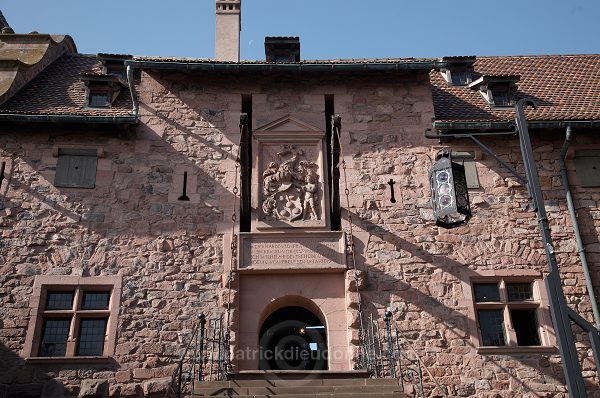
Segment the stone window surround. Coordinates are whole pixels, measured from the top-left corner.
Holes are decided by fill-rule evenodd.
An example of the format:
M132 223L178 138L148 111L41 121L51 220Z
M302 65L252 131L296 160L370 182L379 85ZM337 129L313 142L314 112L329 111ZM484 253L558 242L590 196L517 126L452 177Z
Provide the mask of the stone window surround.
M91 277L69 276L50 276L42 275L35 278L32 295L29 306L31 316L22 355L26 361L38 363L43 362L86 362L109 359L115 353L116 338L122 281L121 276L105 276ZM65 290L63 289L83 290L90 291L111 290L108 313L108 320L105 337L104 352L102 356L75 356L75 340L73 335L69 335L67 351L67 356L53 357L41 357L37 356L39 349L44 318L43 314L48 290ZM75 325L71 325L71 330L76 330Z
M468 329L472 346L476 348L477 354L491 354L498 355L516 353L557 353L556 339L552 325L547 292L545 286L543 275L539 272L528 270L494 270L492 271L482 271L472 274L468 279L461 282L466 305L468 309L469 325ZM533 286L534 300L532 304L537 306L538 328L541 346L518 346L516 335L508 311L504 311L505 331L507 340L505 346L482 346L476 314L477 308L474 298L473 284L480 283L494 283L506 282L523 283L532 282ZM503 308L507 309L507 303L504 303Z

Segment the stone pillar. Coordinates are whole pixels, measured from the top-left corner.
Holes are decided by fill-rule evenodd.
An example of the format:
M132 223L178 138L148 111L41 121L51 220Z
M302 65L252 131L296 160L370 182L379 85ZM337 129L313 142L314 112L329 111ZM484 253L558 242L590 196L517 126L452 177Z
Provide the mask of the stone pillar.
M215 59L219 61L226 61L239 62L240 58L240 42L241 20L241 0L216 0L216 24L215 47Z

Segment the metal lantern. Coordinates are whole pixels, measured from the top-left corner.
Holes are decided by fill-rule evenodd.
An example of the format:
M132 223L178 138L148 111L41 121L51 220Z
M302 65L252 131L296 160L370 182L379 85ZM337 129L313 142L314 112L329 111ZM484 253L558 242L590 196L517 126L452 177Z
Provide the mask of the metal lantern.
M464 166L458 163L452 161L450 152L446 150L442 150L438 154L429 175L431 191L432 204L436 225L446 228L452 228L457 227L465 223L470 219L471 215L465 171Z

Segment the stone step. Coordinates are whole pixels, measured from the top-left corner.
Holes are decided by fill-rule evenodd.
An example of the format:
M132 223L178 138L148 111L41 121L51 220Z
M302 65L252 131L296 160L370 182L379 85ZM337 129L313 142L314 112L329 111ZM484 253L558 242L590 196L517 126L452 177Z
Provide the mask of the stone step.
M267 387L265 388L280 387L337 386L400 386L399 379L377 379L357 377L358 378L326 379L315 378L295 379L283 379L272 377L268 378L252 379L237 379L225 381L208 381L196 382L196 388L212 388L219 389L253 387Z
M274 395L270 394L264 395L249 395L231 396L229 397L242 398L363 398L361 397L370 398L408 398L404 393L395 393L384 394L380 393L352 393L330 394L325 393L323 394L302 394L300 393L296 394Z
M215 388L208 388L198 385L195 389L195 394L201 396L246 396L265 395L284 396L297 394L326 395L333 395L338 396L341 394L361 394L365 395L376 394L389 394L402 392L401 387L398 384L394 385L331 385L327 386L323 385L319 386L309 385L277 387L237 387Z
M341 371L304 371L282 370L272 370L268 371L253 370L249 371L241 371L230 374L230 380L246 380L269 379L295 380L310 379L346 379L367 378L371 377L369 371L365 370Z
M194 386L194 395L198 397L205 396L213 396L244 398L266 398L270 397L289 398L359 398L363 397L374 398L380 397L384 398L399 397L405 398L400 381L396 379L372 379L367 371L245 371L230 374L228 381L210 381L196 382Z

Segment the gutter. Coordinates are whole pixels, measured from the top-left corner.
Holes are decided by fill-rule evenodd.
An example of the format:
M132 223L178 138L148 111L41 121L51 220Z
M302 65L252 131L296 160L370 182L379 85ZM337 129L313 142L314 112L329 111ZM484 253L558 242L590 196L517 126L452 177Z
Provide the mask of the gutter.
M196 62L160 61L137 61L125 61L126 66L134 65L139 68L148 69L173 70L193 72L234 72L238 73L245 72L353 72L387 71L405 71L416 70L429 71L434 69L447 67L447 63L436 61L412 62L373 62L351 63L334 63L320 64L298 63L283 64L275 63L250 63L238 62L240 63Z
M443 122L435 121L433 124L433 128L437 130L510 130L515 128L514 122ZM596 128L600 127L600 120L584 120L562 121L528 121L528 127L532 129L563 128L569 127L588 128Z
M560 153L560 172L562 183L565 193L568 208L571 218L579 256L582 266L589 297L591 304L597 330L600 329L600 312L596 299L591 278L586 255L580 232L576 213L574 205L569 181L565 161L568 149L573 137L572 127L567 125L565 140Z
M137 116L95 116L73 115L38 115L16 114L0 114L0 122L36 122L41 123L46 122L69 123L89 123L112 124L137 124Z

